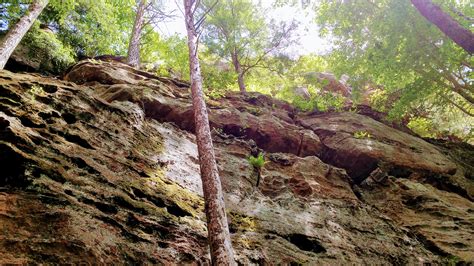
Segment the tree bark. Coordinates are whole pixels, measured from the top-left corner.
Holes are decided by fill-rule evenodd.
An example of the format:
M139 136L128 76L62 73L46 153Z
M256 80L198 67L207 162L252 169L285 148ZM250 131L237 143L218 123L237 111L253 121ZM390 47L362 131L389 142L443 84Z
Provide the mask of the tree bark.
M198 149L202 182L205 202L205 208L206 214L211 257L213 265L235 265L231 240L227 220L224 203L224 199L213 147L206 105L204 101L202 86L202 80L198 54L197 44L198 38L194 23L193 15L196 8L196 0L184 0L185 20L188 38L189 57L190 67L192 97L195 125L195 131Z
M232 62L234 66L236 72L238 76L238 82L240 93L246 96L247 94L246 88L244 80L244 73L243 71L236 51L232 51L231 54Z
M3 69L11 55L24 36L32 26L34 22L48 4L49 0L35 0L30 5L27 11L23 17L11 28L5 36L0 42L0 70Z
M423 16L429 21L435 25L447 36L460 46L466 51L470 54L474 54L474 34L470 30L463 27L454 19L448 14L443 11L440 7L435 4L430 0L411 0L412 3Z
M139 0L136 16L128 48L127 63L132 66L135 67L139 66L140 62L140 39L142 30L144 23L144 15L146 7L146 0Z
M261 169L259 168L260 169L256 169L257 174L257 178L256 187L258 187L260 182L261 176Z

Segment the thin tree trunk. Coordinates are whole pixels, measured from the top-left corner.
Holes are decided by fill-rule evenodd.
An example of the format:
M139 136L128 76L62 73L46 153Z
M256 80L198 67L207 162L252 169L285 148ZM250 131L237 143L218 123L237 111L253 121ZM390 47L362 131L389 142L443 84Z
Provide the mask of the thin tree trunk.
M139 0L136 16L130 40L128 49L127 62L130 65L135 67L139 66L140 62L140 42L141 32L143 27L144 21L144 15L146 7L146 0Z
M257 178L256 187L258 187L260 182L261 176L261 168L257 169L256 170L257 174Z
M458 95L471 104L474 104L474 97L472 96L462 88L455 84L459 84L457 82L453 82L453 80L450 80L449 75L444 75L442 76L443 80L439 77L432 78L431 80L441 86L450 90ZM429 76L431 75L428 71L420 70L422 69L418 69L414 71L421 75L425 76ZM444 80L448 81L452 84L445 83Z
M425 18L429 21L435 25L446 35L470 54L474 54L474 34L470 30L463 27L454 19L448 14L443 11L440 7L435 4L430 0L411 0L412 3Z
M450 98L443 95L442 94L442 98L443 98L451 104L457 108L464 113L472 117L474 117L474 113L472 113L465 108L459 104L458 104L452 100Z
M213 147L210 130L206 105L204 101L202 86L202 80L198 56L197 43L198 39L194 23L193 15L196 8L196 0L183 0L185 9L185 20L188 38L192 98L195 123L195 132L197 142L203 188L208 229L208 235L211 257L213 265L235 265L231 240L227 220L224 203L224 199Z
M50 0L35 0L30 5L27 11L23 17L10 29L6 35L0 42L0 70L3 69L11 55L24 36L32 26L34 22L41 13L46 6Z
M238 83L240 92L244 95L247 95L246 86L245 87L244 77L244 73L241 66L237 53L234 50L231 54L232 62L234 66L236 72L238 76Z

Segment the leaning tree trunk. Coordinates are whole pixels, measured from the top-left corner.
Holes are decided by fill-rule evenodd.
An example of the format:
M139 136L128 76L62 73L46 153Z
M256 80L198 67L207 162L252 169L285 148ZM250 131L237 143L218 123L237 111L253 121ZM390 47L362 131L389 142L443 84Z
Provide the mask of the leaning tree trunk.
M185 20L188 38L189 55L191 82L192 97L195 125L195 131L197 143L205 203L205 208L206 214L211 257L213 265L233 265L235 264L230 236L225 209L223 194L213 147L206 105L204 101L202 86L202 81L197 45L198 39L194 23L193 15L196 8L196 0L183 0L185 9Z
M144 21L144 15L146 7L146 0L139 0L136 16L128 48L127 63L135 67L139 66L140 62L140 42L141 32L143 27Z
M0 42L0 70L4 68L9 58L28 30L30 29L34 22L41 13L46 6L50 0L35 0L30 5L26 13L8 32L5 36Z
M231 54L232 62L234 66L234 68L238 76L238 83L240 92L244 95L247 95L246 86L245 87L244 77L244 73L241 66L237 53L234 50Z
M447 13L444 12L440 7L436 5L430 0L411 0L412 3L425 18L429 21L435 25L446 35L470 54L474 54L474 34L470 30L463 27L454 19Z

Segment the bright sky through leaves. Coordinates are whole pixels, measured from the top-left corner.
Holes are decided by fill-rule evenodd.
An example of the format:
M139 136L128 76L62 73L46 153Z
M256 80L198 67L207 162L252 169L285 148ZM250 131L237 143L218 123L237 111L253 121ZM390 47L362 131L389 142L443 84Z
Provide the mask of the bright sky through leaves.
M285 51L292 56L314 53L317 54L324 54L328 52L330 48L328 41L319 37L318 26L313 23L314 17L314 11L310 10L304 10L299 7L292 7L288 6L277 8L272 7L273 0L261 0L262 6L268 10L268 19L274 19L277 21L290 21L294 19L299 23L298 35L299 35L299 45L293 45ZM175 13L176 17L175 18L163 23L159 30L163 34L167 36L177 34L184 37L186 32L183 22L183 16L177 7L177 2L180 9L182 4L180 0L168 0L168 5L173 9L177 9Z

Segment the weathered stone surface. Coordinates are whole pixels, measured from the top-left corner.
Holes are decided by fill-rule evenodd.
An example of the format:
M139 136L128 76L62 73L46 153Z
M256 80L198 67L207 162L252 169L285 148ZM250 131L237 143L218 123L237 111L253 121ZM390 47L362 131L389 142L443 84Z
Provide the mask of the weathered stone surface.
M0 165L7 166L0 177L0 254L0 263L143 263L156 264L194 263L209 264L205 222L196 147L194 142L189 94L183 82L159 78L114 62L81 62L65 78L83 85L32 75L13 74L7 71L0 72ZM214 128L214 142L228 210L233 243L238 262L244 264L415 264L457 260L472 261L473 202L469 197L472 176L459 160L452 161L445 151L420 139L393 129L365 116L348 113L337 113L295 117L296 111L288 104L257 94L247 98L231 94L218 101L209 101L211 123ZM256 173L246 159L257 147L267 153L260 186L256 188ZM371 139L354 138L354 131L368 131ZM365 171L363 175L353 174L357 167ZM375 165L371 168L361 164L366 160ZM329 162L348 171L332 166Z
M299 122L306 128L312 129L320 138L325 148L323 160L332 164L346 169L356 182L360 182L382 163L387 163L391 171L402 171L408 175L413 171L425 171L431 173L451 175L456 173L457 165L439 151L436 147L421 139L389 127L384 124L365 116L349 112L323 114L307 117L303 116L299 118Z
M423 184L407 179L399 179L391 177L381 183L375 182L370 185L363 184L361 191L362 199L367 203L376 207L404 227L409 228L413 233L418 234L418 238L423 241L426 247L436 254L458 258L468 261L474 261L474 203L471 201L456 194L439 190L428 184Z
M238 95L230 95L217 102L209 102L209 118L211 127L220 129L225 133L238 137L254 140L258 146L270 152L286 152L302 156L313 155L320 155L321 147L318 136L309 130L296 126L290 116L294 109L287 104L280 101L273 100L267 96L258 94L245 99ZM146 116L163 122L173 122L181 128L190 131L194 130L193 112L189 92L185 89L181 89L170 81L161 79L147 80L145 85L144 80L154 76L119 63L82 61L66 75L65 79L81 84L85 83L120 84L111 86L100 86L97 92L100 97L109 102L116 101L130 101L138 103L143 107ZM165 82L176 86L167 87ZM143 86L140 89L129 85Z
M0 82L0 116L3 122L0 137L0 165L8 170L1 177L0 208L1 214L0 263L102 263L113 264L118 262L155 264L170 261L181 262L208 262L205 225L202 198L195 193L178 185L169 179L198 168L195 162L189 168L180 170L171 159L188 159L185 148L181 157L172 155L176 150L162 151L172 145L180 146L187 140L178 137L180 131L174 127L172 136L167 135L170 127L144 118L143 111L137 106L129 102L122 102L112 105L93 97L88 87L80 87L55 80L27 75L15 75L2 70ZM164 145L165 137L171 139Z

